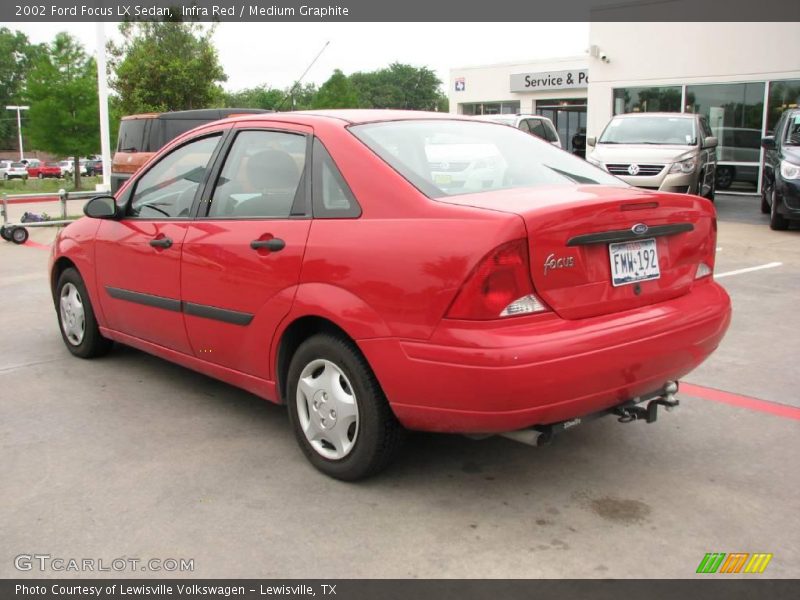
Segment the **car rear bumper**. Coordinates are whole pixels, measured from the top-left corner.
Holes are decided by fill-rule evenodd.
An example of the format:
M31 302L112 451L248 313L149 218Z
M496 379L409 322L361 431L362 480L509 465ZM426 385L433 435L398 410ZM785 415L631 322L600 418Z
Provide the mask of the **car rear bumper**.
M509 322L475 323L445 320L429 341L400 340L391 338L362 340L358 343L378 378L398 419L409 429L444 432L487 433L509 431L566 420L600 411L663 387L666 381L679 379L702 363L718 345L729 325L731 310L728 294L712 280L698 283L691 293L669 301L611 315L571 321L553 315L518 318Z

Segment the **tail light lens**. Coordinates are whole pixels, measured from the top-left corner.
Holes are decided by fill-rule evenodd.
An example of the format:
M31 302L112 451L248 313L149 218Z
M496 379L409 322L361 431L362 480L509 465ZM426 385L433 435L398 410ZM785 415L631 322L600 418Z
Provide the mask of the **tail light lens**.
M488 320L542 312L550 309L534 294L531 281L528 257L527 240L519 239L499 246L485 256L471 272L452 304L447 314L448 318L471 320Z

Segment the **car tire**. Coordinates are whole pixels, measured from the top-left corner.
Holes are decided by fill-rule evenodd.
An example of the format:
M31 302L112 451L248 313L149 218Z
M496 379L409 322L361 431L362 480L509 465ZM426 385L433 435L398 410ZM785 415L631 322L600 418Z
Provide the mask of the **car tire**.
M67 268L60 274L55 290L55 302L59 328L65 344L70 353L81 358L94 358L105 354L113 347L113 342L101 335L91 303L83 281L77 270L73 268ZM83 322L81 327L81 318Z
M716 181L716 175L712 181L711 186L708 192L701 196L707 199L713 203L715 199ZM706 172L704 171L700 173L697 186L698 188L698 194L702 193L703 182L705 181Z
M770 217L770 221L769 225L771 230L787 230L789 224L786 218L778 212L778 207L780 199L774 187L771 193Z
M306 457L318 470L331 477L346 481L354 481L376 474L387 466L397 454L402 444L405 432L393 413L376 378L364 357L351 341L339 336L328 334L317 334L304 341L292 357L287 376L287 400L290 419L297 441Z
M732 185L735 175L735 171L733 167L727 166L717 166L715 176L716 188L722 190L727 189Z
M41 173L38 174L38 179L42 180L43 178L44 180L44 175Z
M20 245L24 244L28 240L29 234L26 228L22 227L13 227L10 231L10 236L11 240L16 244Z
M7 241L11 241L11 228L7 227L4 225L0 227L0 236L3 240Z
M3 175L3 179L6 181L10 180L9 179L9 177L8 173L4 173Z
M760 209L762 214L770 214L770 205L767 199L767 192L763 183L760 196Z

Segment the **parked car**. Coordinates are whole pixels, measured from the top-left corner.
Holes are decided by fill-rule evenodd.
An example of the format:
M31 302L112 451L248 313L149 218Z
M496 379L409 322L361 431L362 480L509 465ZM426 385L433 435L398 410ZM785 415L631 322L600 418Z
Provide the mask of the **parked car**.
M333 477L352 481L381 470L397 452L405 429L518 436L540 443L586 418L612 412L625 421L654 418L659 405L675 406L676 381L705 360L721 341L731 319L729 297L713 278L716 226L714 205L699 197L642 191L545 142L508 127L437 113L373 110L261 115L218 121L184 134L163 148L113 196L97 196L85 205L86 216L61 230L53 245L50 268L53 296L62 338L71 353L84 359L104 354L116 340L288 405L291 425L301 449L316 468ZM492 146L507 166L504 178L477 192L450 190L436 182L426 158L429 146L444 141L452 145Z
M59 162L59 166L61 169L62 177L70 177L74 175L75 170L74 163L74 159L66 159ZM81 164L79 160L80 175L87 175L85 164Z
M555 127L550 119L541 115L521 114L515 115L497 114L495 115L483 115L475 116L476 119L495 122L511 126L545 140L560 148L562 147L560 138Z
M665 113L635 113L615 116L608 123L599 138L587 137L587 145L595 149L586 157L587 161L604 169L630 184L641 188L681 193L697 194L713 201L716 187L715 178L717 141L703 116L695 114Z
M761 211L770 214L770 227L774 230L783 230L788 228L789 222L800 220L800 109L791 109L783 112L774 130L774 135L763 138L762 144L765 150L765 154L761 193Z
M206 109L132 115L122 117L119 130L117 148L112 160L110 179L112 193L116 192L124 182L158 150L177 136L201 125L237 114L258 114L272 112L267 110L239 108L225 108L223 109Z
M28 179L28 173L25 164L21 162L9 161L2 161L0 164L0 175L4 180L8 180L16 178L26 180Z
M102 160L93 160L87 160L85 164L85 168L87 176L93 176L102 175L103 171L103 165Z
M733 162L738 163L747 162L756 163L760 162L761 130L750 128L726 127L711 128L718 141L717 151L716 188L721 190L730 188L734 181L757 184L758 178L758 166L718 164L722 162Z
M29 177L35 177L40 179L47 178L59 178L62 176L62 172L59 162L49 162L43 163L39 162L38 166L28 166L26 169Z

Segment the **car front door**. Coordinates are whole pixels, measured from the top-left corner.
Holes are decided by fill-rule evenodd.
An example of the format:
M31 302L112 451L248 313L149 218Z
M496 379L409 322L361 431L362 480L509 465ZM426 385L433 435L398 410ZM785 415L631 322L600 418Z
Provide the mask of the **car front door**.
M217 131L191 140L168 152L132 183L119 201L125 203L124 217L118 220L102 220L96 235L96 274L103 312L111 329L157 345L181 352L191 354L182 315L180 284L181 255L185 236L191 223L193 207L222 138L222 132Z
M198 219L189 225L183 248L181 279L184 316L189 340L196 356L209 362L265 379L272 378L268 357L274 331L290 309L299 277L306 243L311 224L309 200L311 128L261 121L239 124L223 150L224 158L203 195Z

